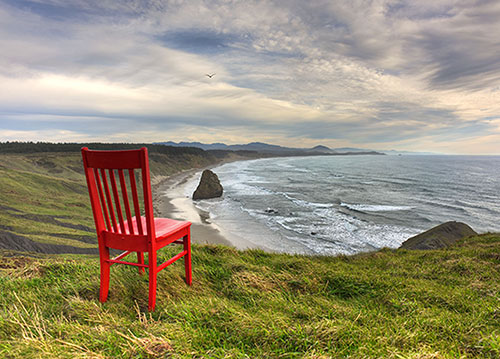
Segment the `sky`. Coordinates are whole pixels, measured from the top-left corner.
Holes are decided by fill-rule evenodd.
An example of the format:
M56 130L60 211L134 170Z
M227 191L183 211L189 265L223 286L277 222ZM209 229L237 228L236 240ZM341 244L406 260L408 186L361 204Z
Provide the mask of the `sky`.
M459 154L500 154L500 1L436 0L400 1L387 0L357 1L284 0L278 1L85 0L0 0L0 141L103 142L197 141L233 144L257 141L293 147L310 147L319 145L387 150L391 149Z

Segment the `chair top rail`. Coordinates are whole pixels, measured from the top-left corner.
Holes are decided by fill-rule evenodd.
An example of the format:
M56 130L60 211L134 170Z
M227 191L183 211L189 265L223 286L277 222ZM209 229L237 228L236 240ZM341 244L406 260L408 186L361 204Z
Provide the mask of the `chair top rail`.
M84 159L86 162L87 167L91 168L114 169L129 169L142 168L142 163L141 158L148 151L145 147L136 150L104 151L89 150L87 147L82 148L82 152L86 152Z

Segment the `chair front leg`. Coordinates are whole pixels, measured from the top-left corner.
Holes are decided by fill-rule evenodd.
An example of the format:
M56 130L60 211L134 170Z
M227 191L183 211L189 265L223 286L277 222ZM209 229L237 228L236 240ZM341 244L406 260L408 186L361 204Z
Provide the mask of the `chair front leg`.
M188 285L192 285L192 277L191 256L191 251L190 234L190 230L188 230L188 234L187 235L183 237L183 242L184 250L188 252L187 253L184 257L185 273L185 280Z
M157 280L157 256L155 250L149 252L148 258L149 262L148 271L149 269L149 300L148 311L154 311L155 307L156 300Z
M110 274L110 264L108 261L110 257L109 254L109 248L105 247L99 249L100 255L100 294L99 298L100 302L106 302L108 295L109 290Z

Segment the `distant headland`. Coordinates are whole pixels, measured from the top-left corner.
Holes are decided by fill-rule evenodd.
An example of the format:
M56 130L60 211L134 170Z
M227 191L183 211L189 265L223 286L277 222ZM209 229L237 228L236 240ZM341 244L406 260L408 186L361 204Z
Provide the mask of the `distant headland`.
M296 156L319 155L385 155L385 153L377 151L357 148L338 148L332 149L326 146L320 145L310 148L286 147L259 142L254 142L246 144L229 145L222 143L216 143L206 144L198 142L175 142L170 141L166 142L159 142L153 143L175 147L193 147L211 151L215 150L230 151L251 151L269 155L284 156Z

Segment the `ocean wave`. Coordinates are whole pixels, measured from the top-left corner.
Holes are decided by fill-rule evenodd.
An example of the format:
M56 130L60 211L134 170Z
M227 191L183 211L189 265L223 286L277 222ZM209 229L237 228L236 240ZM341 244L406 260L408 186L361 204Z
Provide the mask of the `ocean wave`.
M467 201L463 200L456 200L455 199L454 204L463 208L467 208L476 209L481 211L485 211L491 213L489 214L497 215L500 213L499 212L493 208L479 205L477 204L471 203Z
M242 183L235 183L230 186L227 186L228 190L225 192L229 194L236 193L240 196L268 196L274 194L273 191L260 186L256 186Z
M277 216L273 218L274 222L287 231L299 241L316 253L329 254L351 254L375 249L385 247L397 248L404 240L416 234L417 230L400 226L377 224L360 220L352 216L339 212L332 208L328 209L319 209L314 212L313 220L307 221L302 217L291 218Z
M329 208L333 207L333 205L329 203L319 203L302 200L289 195L289 194L285 192L281 192L280 194L281 194L286 198L295 204L301 207L314 208Z
M303 168L297 167L293 167L293 172L302 173L311 173L311 171Z
M445 203L446 199L442 198L433 200L423 199L416 198L415 200L426 205L436 208L437 207L443 208L447 210L455 212L457 214L462 214L469 215L469 213L467 209L461 206L454 205L451 203Z
M384 205L380 205L358 204L351 204L343 203L342 201L341 206L355 211L364 212L378 212L401 211L407 211L412 209L415 207L407 206L402 206Z

